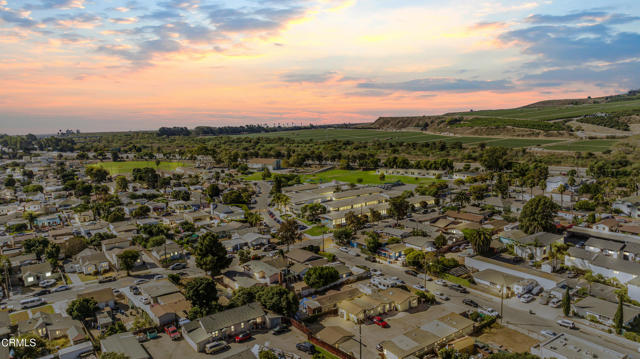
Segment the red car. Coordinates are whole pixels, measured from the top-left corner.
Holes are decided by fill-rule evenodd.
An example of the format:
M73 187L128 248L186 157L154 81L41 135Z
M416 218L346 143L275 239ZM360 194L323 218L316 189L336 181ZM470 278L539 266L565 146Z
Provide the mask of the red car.
M377 316L373 318L373 322L377 325L383 328L385 328L389 327L388 323L381 318L380 316Z
M251 334L249 332L245 332L240 334L235 337L235 342L238 343L243 342L251 338Z
M175 326L171 325L164 328L165 333L170 336L171 339L173 340L177 340L181 338L181 334L177 329Z

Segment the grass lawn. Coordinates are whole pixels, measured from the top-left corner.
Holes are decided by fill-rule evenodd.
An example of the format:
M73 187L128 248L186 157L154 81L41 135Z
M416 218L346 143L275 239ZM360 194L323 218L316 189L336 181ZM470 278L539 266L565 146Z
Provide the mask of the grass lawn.
M427 178L419 178L407 176L387 175L384 180L380 179L378 174L374 171L344 170L335 169L312 175L302 175L300 179L304 182L316 182L323 183L335 180L349 183L360 184L380 184L401 181L406 184L428 184L436 181L435 179Z
M536 139L525 139L509 138L507 139L500 139L487 142L487 146L497 146L509 148L517 148L544 145L556 143L563 140Z
M243 176L242 177L244 180L249 181L256 181L263 180L262 176L263 172L262 172L258 171L260 172L255 172L251 174Z
M157 167L155 161L124 161L122 162L103 162L92 165L97 166L104 168L112 175L119 174L126 174L131 173L133 169L138 168L150 167L158 170L169 171L173 171L179 167L188 167L192 165L182 162L173 162L161 161Z
M317 353L321 355L323 355L319 358L328 359L339 359L338 357L330 353L324 349L314 344L316 352ZM317 355L314 355L314 357L315 359Z
M324 231L325 234L329 232L329 229L325 226L314 226L309 229L307 229L304 233L310 236L318 236L322 235L323 231Z
M55 313L54 312L54 307L53 309L52 305L45 305L43 306L34 308L30 310L32 315L32 316L39 312L43 312L49 314Z
M17 312L10 314L10 318L11 324L15 324L14 325L21 321L24 321L29 319L29 314L27 310L23 311Z
M88 275L81 273L77 273L78 277L82 280L81 281L85 282L95 280L99 279L98 278L98 276L92 275Z
M468 280L445 273L442 276L442 278L450 282L461 285L467 287L471 286L471 284Z

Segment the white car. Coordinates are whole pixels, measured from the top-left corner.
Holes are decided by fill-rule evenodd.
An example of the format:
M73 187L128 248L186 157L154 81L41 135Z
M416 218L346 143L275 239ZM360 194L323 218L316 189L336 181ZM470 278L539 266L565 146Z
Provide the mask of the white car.
M370 270L371 274L375 276L379 276L382 275L382 272L379 270L375 268L374 268Z
M71 286L67 285L61 285L52 290L54 291L52 292L59 292L69 290L71 289Z
M544 329L546 330L541 330L541 334L548 337L556 337L557 335L557 333L551 330Z
M450 298L443 293L441 292L435 292L434 295L440 299L444 301L448 301L449 299Z
M154 276L153 279L156 280L163 279L164 277L164 275L160 274L158 274Z
M447 282L441 279L438 279L434 282L439 285L447 287L445 286L447 286Z
M554 308L557 308L561 306L562 302L561 300L557 298L553 298L549 303L549 307L550 306Z
M566 327L570 329L576 328L575 327L575 323L572 321L565 319L561 319L556 322L561 326Z
M487 308L486 308L479 310L480 313L492 316L497 317L501 316L499 315L501 314L494 309L489 307Z
M144 284L145 283L149 281L146 279L138 279L133 283L136 285Z
M421 291L426 292L427 290L424 286L420 284L417 284L412 287L414 288Z
M345 253L348 253L349 251L350 250L346 247L339 247L339 250Z
M55 284L56 284L57 281L54 279L47 279L39 282L39 286L43 288L49 287Z
M524 294L520 299L521 302L524 303L528 303L534 300L534 299L533 295L529 294Z

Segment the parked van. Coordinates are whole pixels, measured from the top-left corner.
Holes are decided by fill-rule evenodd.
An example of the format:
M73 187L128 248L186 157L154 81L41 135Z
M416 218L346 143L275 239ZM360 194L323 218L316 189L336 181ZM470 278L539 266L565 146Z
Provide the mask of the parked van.
M36 307L47 303L46 302L45 300L39 297L32 297L34 298L30 298L19 301L22 308L22 309L26 309Z
M229 345L225 342L221 341L215 341L210 343L206 344L205 349L205 353L209 354L213 354L221 352L228 349Z
M561 319L557 321L557 325L558 323L559 325L570 329L574 329L575 327L575 323L572 321L565 319Z

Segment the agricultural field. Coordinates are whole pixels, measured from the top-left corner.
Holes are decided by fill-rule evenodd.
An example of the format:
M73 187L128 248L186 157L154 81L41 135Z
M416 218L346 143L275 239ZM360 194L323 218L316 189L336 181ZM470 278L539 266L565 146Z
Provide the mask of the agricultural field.
M469 145L484 143L490 146L521 147L532 146L552 143L557 140L539 139L503 139L492 137L466 136L446 136L433 134L429 134L416 131L387 131L368 129L314 129L310 130L285 131L244 135L251 137L284 137L302 140L310 140L327 141L331 140L374 141L376 140L383 141L418 143L438 141L448 142L446 143L458 142Z
M592 140L585 140L569 142L565 142L553 145L545 146L544 148L549 150L566 151L589 152L602 152L609 149L619 141L614 139L596 139Z
M163 171L173 171L179 167L189 167L190 164L182 162L171 162L161 161L157 167L155 161L124 161L122 162L103 162L93 165L101 167L107 170L111 175L120 174L127 174L131 173L133 169L137 168L141 168L148 167Z
M635 100L620 101L597 104L589 104L541 107L530 107L509 109L497 110L485 110L459 113L460 115L471 116L477 116L510 119L521 119L546 121L559 119L572 118L599 112L611 113L632 111L636 111L640 110L640 99L633 99Z
M344 170L335 169L312 175L302 175L301 178L302 182L326 183L335 180L349 183L368 184L374 185L399 181L401 181L406 184L428 184L437 180L429 178L420 178L407 176L387 175L382 181L379 176L375 171Z

